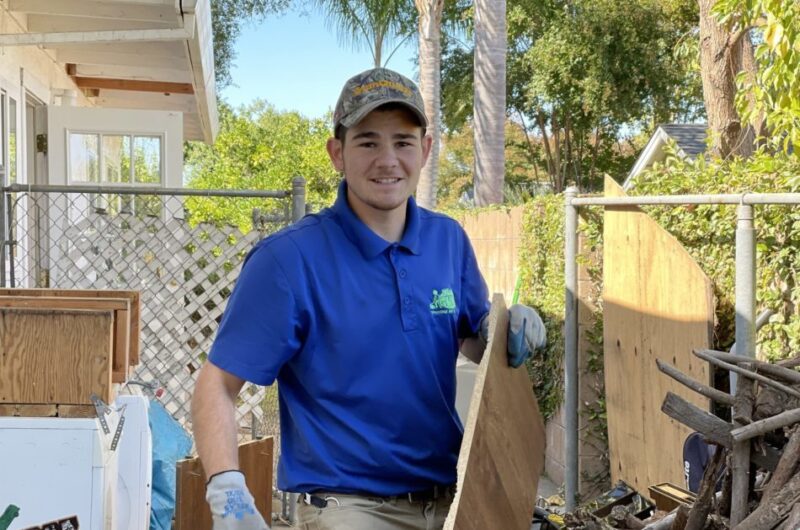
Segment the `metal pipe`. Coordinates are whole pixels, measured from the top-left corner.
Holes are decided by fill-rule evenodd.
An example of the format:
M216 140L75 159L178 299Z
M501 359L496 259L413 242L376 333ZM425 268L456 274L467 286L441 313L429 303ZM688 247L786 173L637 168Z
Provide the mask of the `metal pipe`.
M738 355L755 358L755 268L756 264L755 233L753 218L754 214L752 205L740 204L737 210L735 265L736 270L735 293L735 325L736 351ZM730 523L732 527L741 522L747 514L747 501L749 494L750 466L750 441L734 443L732 461L733 476ZM734 416L749 417L751 410L736 410L740 407L752 408L752 404L736 401L734 407ZM737 392L743 386L737 384Z
M800 193L757 194L753 193L744 193L742 194L717 194L695 195L653 196L607 197L580 197L572 200L573 206L588 206L592 205L607 206L666 205L713 204L749 205L762 204L800 204Z
M178 188L118 186L72 185L35 185L13 184L2 189L6 192L15 193L32 192L89 193L100 193L126 195L189 196L216 197L279 198L286 198L292 195L292 191L277 190L209 190Z
M574 204L578 189L573 186L565 190L565 438L565 507L567 511L575 510L578 490L578 468L579 464L578 449L578 331L577 297L578 289L577 266L578 242L578 211Z
M292 223L296 222L303 218L306 212L306 182L304 178L300 176L295 176L292 181Z

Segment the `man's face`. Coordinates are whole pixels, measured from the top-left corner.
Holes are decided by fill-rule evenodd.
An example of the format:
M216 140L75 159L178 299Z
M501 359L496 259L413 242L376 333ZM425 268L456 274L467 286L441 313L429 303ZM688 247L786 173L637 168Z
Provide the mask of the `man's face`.
M334 167L344 173L348 188L348 202L359 217L376 215L380 212L389 212L406 206L406 201L416 188L421 170L428 158L432 141L430 136L422 136L422 129L409 111L402 109L377 110L370 113L356 125L347 130L344 145L337 139L328 140L327 148Z

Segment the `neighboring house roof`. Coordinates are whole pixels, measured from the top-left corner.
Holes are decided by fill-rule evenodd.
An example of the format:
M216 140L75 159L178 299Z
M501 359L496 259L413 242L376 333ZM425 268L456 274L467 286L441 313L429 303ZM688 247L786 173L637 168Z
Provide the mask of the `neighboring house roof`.
M47 1L37 0L9 0L7 8L24 26L26 33L0 34L0 46L38 45L47 51L70 75L76 88L81 90L98 107L179 111L184 115L184 138L212 142L218 130L211 19L209 0L72 0Z
M625 191L631 187L633 178L657 162L663 161L666 157L665 147L671 139L677 144L679 156L693 158L705 152L706 148L706 124L663 124L658 127L637 159L623 184Z

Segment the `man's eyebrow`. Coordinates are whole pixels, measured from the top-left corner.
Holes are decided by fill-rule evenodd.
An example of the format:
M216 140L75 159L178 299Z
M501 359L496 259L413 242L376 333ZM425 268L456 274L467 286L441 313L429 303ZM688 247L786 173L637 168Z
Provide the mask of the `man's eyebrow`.
M370 139L375 138L379 135L375 132L371 131L365 131L357 134L353 136L352 140L356 140L358 139L365 138Z
M378 137L380 135L376 132L368 130L358 133L353 136L352 140L365 139L373 139ZM396 140L399 139L417 139L418 135L411 133L406 133L400 132L392 135L392 138Z

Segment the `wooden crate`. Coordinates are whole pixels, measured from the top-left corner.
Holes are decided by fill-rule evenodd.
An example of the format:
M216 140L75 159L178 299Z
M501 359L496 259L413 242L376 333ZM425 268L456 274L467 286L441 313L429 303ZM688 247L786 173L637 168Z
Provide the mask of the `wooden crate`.
M175 530L212 530L211 514L205 498L206 477L199 458L183 459L177 463L177 482L176 493ZM256 507L262 515L267 523L271 523L272 504L273 436L240 444L238 450L239 466L246 478L247 485L255 500Z
M129 368L139 364L140 336L140 296L138 291L110 290L48 289L20 289L0 288L0 306L54 308L98 308L102 309L113 308L115 313L114 361L112 374L113 382L120 383L127 381Z
M140 299L140 292L135 290L103 290L81 289L60 289L38 288L23 289L19 288L0 288L0 296L34 296L80 298L122 298L130 301L130 325L129 362L130 366L135 366L139 363L140 355L140 335L141 331L140 322L141 318Z
M0 308L0 404L71 405L91 405L90 396L93 392L107 403L112 401L112 364L114 333L114 310L49 310L21 307L9 308Z

